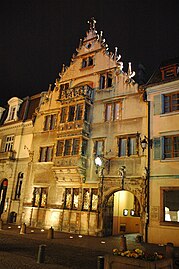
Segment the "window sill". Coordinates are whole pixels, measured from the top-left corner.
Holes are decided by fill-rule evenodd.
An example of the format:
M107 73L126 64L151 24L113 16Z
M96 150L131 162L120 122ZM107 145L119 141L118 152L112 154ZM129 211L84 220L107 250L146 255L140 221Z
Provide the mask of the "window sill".
M112 85L111 87L105 88L100 89L100 88L95 90L97 91L95 92L99 93L104 91L108 92L109 90L109 92L113 90L114 88Z
M159 161L162 162L179 162L179 157L174 157L176 158L169 158L161 160Z
M164 117L171 116L179 114L179 111L171 111L173 112L169 112L160 114L160 117Z
M89 66L83 67L79 70L82 71L90 69L94 67L95 65L94 64Z
M167 222L161 221L160 224L162 226L168 226L179 227L179 222Z

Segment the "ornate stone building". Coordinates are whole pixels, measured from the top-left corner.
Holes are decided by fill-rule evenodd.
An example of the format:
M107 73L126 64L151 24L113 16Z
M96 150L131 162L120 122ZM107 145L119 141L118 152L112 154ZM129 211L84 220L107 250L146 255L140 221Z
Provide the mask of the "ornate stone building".
M80 44L72 58L69 67L64 66L56 81L54 86L50 86L48 92L43 94L43 98L36 112L36 116L27 147L31 155L31 159L26 155L27 162L24 174L29 175L24 185L23 211L19 212L16 207L12 210L18 214L19 223L24 222L31 227L52 228L60 231L87 234L96 236L140 232L145 238L146 234L148 179L148 169L147 156L148 152L145 148L147 143L147 103L143 101L143 92L138 91L138 86L133 79L135 74L131 68L130 62L126 73L123 69L123 63L116 47L113 52L109 52L102 32L97 33L94 18L89 23L89 28L84 39L80 40ZM31 144L32 132L33 140Z
M145 235L147 188L147 151L141 147L141 141L147 133L147 107L143 99L142 93L138 91L138 86L132 78L134 74L131 69L130 62L127 73L123 71L123 65L116 47L114 53L109 52L101 31L98 35L95 26L95 19L89 22L89 30L77 49L77 53L73 55L69 67L63 66L62 70L55 82L55 86L50 86L48 91L37 113L34 129L34 133L32 147L33 159L29 166L29 180L26 185L23 214L23 222L30 226L47 228L52 227L60 231L94 235L103 235L118 234L124 232L140 232ZM95 160L102 161L95 164Z
M156 70L146 86L147 98L149 105L149 112L150 126L149 135L153 142L153 144L150 156L150 193L149 204L150 208L148 236L149 242L166 244L168 242L173 242L176 246L179 245L179 177L179 113L178 115L179 107L179 57L162 63L158 69Z

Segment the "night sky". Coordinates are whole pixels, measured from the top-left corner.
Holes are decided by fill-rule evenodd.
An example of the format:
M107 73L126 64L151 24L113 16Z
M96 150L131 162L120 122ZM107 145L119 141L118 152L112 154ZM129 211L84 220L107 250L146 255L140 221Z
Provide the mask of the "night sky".
M114 48L118 46L118 52L122 57L121 59L124 63L124 71L127 71L127 63L132 61L132 68L137 72L140 63L145 67L146 77L148 79L162 61L179 56L179 0L173 0L82 0L6 0L1 3L0 16L0 106L4 106L11 97L16 96L21 98L47 90L49 85L54 83L62 67L63 63L68 66L72 55L78 46L80 38L84 38L89 27L87 22L92 16L97 20L96 27L98 34L102 30L110 51L114 52Z

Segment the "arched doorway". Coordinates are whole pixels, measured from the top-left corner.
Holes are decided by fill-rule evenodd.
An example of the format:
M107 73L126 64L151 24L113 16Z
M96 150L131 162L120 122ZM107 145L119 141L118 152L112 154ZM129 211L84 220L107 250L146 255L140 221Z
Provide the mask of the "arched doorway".
M8 180L7 179L3 179L2 181L1 179L0 186L0 217L2 213L3 213L4 209L5 202L7 189L8 184Z
M106 236L113 235L125 234L134 233L139 233L140 231L140 204L136 196L132 193L128 191L124 190L120 190L120 191L113 192L108 198L106 203L105 205L103 217L104 233Z

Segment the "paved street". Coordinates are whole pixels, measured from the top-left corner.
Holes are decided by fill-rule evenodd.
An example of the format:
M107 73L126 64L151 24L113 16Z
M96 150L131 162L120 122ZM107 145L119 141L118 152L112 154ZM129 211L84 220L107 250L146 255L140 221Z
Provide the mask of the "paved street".
M38 229L31 230L29 227L24 235L20 234L20 229L16 226L5 226L0 232L0 269L20 269L49 268L54 269L58 268L65 269L69 268L74 269L93 269L97 268L97 257L101 255L103 256L108 253L112 254L112 248L119 248L119 237L114 237L98 238L90 236L82 236L66 233L54 232L54 239L47 239L47 231L42 231ZM135 236L126 235L128 249L132 249L137 248L144 249L148 248L163 252L164 250L164 246L147 245L143 243L135 243ZM45 263L37 263L39 246L45 244Z

